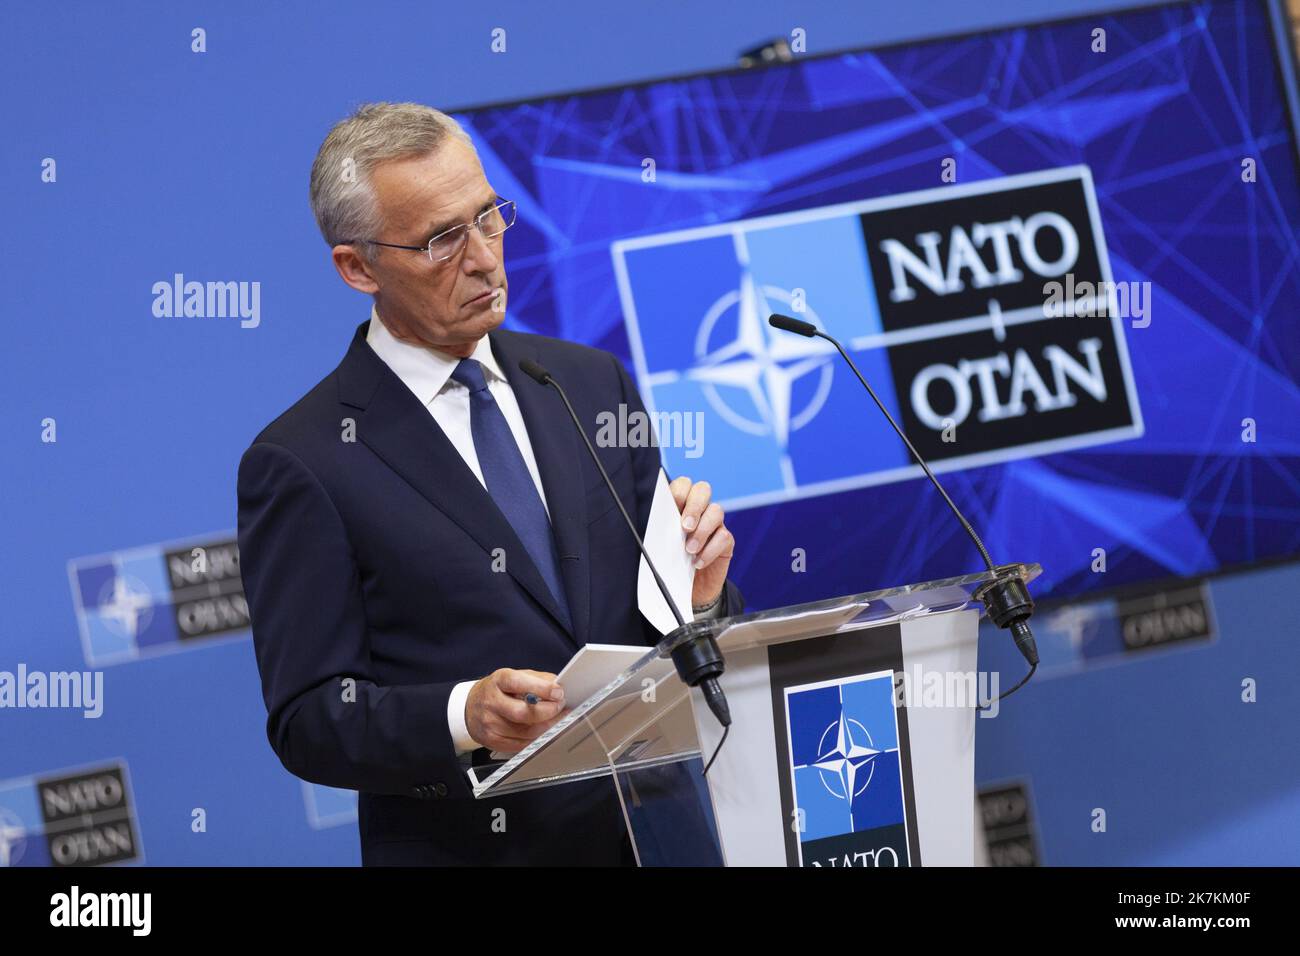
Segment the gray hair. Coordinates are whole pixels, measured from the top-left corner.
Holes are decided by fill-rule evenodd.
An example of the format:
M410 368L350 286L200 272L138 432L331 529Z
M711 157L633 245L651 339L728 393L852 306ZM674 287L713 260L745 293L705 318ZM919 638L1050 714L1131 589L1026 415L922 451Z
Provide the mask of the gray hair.
M330 247L346 241L354 242L363 258L370 259L375 249L368 240L380 229L379 213L370 174L377 165L387 161L431 153L454 135L474 149L473 141L457 121L445 113L418 103L380 103L363 104L350 116L336 124L327 135L314 160L310 180L310 201L319 229Z

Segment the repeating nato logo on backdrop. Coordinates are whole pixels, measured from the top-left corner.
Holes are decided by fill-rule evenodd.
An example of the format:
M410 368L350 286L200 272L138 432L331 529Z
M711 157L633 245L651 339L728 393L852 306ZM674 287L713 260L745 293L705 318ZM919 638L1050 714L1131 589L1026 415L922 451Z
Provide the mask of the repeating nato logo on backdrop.
M705 412L704 453L746 466L711 474L717 498L734 509L888 482L920 474L903 447L829 343L774 330L766 322L772 311L796 315L839 338L917 448L941 469L969 467L1140 436L1142 424L1119 315L1093 316L1107 305L1111 276L1089 169L1077 166L625 240L611 247L635 368L648 409L659 414ZM684 450L660 435L665 464L672 473L690 473ZM1045 305L1049 282L1065 287L1056 312Z
M799 863L805 866L908 866L910 861L892 670L844 679L785 688L791 783L795 806L802 812L803 827L799 835Z
M95 866L143 860L139 830L125 762L115 761L94 767L50 771L42 775L0 781L0 867L25 866Z
M213 638L247 631L251 625L240 573L236 539L225 537L181 545L155 545L69 561L68 571L86 659L91 666L119 663L168 651L192 648Z

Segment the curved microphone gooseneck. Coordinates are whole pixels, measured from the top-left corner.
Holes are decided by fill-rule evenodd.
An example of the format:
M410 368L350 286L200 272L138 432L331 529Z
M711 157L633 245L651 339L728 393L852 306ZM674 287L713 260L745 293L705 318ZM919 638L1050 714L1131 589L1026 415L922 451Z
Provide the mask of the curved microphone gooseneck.
M839 341L810 323L792 317L774 313L767 320L772 327L806 337L819 337L831 343L847 363L886 419L939 493L975 545L988 570L997 578L978 590L975 595L984 603L990 618L998 628L1010 630L1017 648L1031 667L1026 677L999 697L1006 697L1025 684L1036 670L1040 659L1029 623L1035 605L1020 574L1006 572L995 565L979 536L940 483L924 459L889 412Z
M718 645L710 633L685 641L672 651L672 657L679 676L687 686L700 689L709 708L724 729L723 742L732 722L727 701L718 680L726 667ZM559 395L626 523L679 627L685 627L685 622L614 487L564 390L550 372L534 360L524 359L519 362L519 369L540 384L553 387Z

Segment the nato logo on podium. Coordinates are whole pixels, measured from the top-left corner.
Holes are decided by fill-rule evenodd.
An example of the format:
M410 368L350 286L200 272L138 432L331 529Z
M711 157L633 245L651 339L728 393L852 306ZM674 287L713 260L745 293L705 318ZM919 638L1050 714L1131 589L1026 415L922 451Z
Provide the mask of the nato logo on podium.
M906 812L892 671L784 688L792 790L799 813L798 861L805 866L907 866L910 862Z

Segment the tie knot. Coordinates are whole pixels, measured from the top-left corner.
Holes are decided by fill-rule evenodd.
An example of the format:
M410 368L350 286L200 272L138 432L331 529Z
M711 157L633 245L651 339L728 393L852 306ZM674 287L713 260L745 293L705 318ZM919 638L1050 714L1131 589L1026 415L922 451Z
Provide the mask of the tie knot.
M466 386L472 394L484 390L487 386L482 365L478 360L472 358L460 359L456 368L452 373L451 378Z

